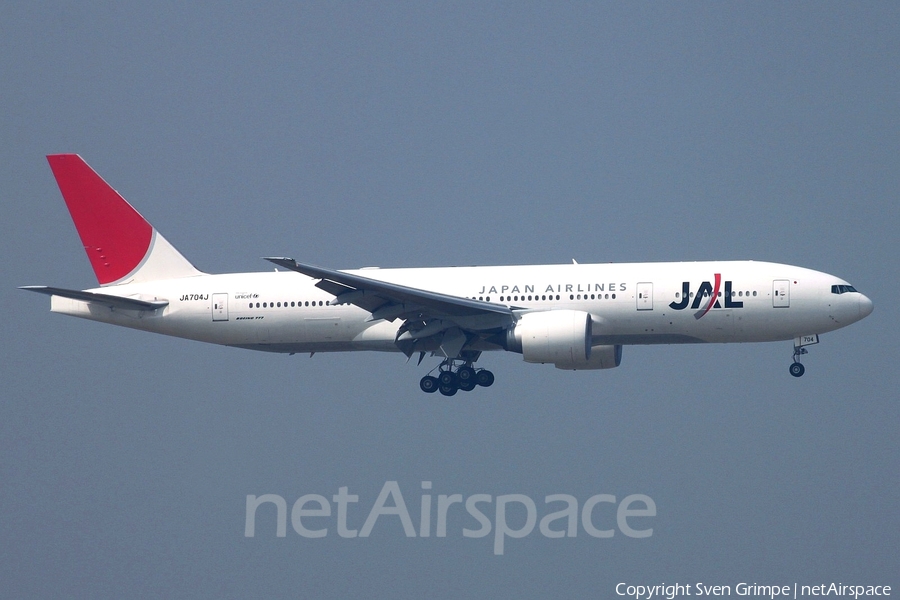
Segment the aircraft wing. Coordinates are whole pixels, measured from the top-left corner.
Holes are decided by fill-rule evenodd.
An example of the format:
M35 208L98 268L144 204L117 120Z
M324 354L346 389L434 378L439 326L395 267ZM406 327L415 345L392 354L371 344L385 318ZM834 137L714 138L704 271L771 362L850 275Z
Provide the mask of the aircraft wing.
M354 304L372 313L370 320L384 319L392 321L398 318L405 320L398 333L397 343L408 354L421 348L415 341L433 337L445 354L455 356L454 348L461 350L478 337L485 338L514 322L513 312L509 307L382 281L358 275L302 263L286 257L266 257L265 260L315 279L320 279L316 286L336 296L331 304Z
M90 302L106 306L112 309L127 310L150 311L165 307L170 303L166 300L158 300L150 301L93 292L44 286L22 286L21 289L53 296L53 295L77 300Z
M496 316L498 325L505 325L513 322L512 313L509 307L382 281L366 277L298 262L291 258L277 257L266 257L265 260L316 279L320 279L318 287L336 296L332 304L354 304L368 310L383 308L385 304L392 305L404 305L427 316L448 318L461 317Z

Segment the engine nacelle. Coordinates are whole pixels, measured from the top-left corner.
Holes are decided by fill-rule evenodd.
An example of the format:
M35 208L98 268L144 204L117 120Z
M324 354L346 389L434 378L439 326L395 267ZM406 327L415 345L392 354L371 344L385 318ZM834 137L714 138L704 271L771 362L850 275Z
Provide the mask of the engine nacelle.
M565 364L587 362L591 355L592 321L589 313L575 310L555 310L525 313L507 333L507 350L522 353L525 361L531 363L561 363Z
M531 363L553 363L558 369L571 370L589 370L613 368L620 365L622 353L622 345L591 346L593 321L590 314L584 311L566 310L554 310L528 313L522 315L513 328L507 331L506 349L523 354L524 361Z
M619 366L621 362L622 352L622 345L601 345L592 347L590 355L586 361L556 362L555 364L556 368L567 370L586 370L607 369Z

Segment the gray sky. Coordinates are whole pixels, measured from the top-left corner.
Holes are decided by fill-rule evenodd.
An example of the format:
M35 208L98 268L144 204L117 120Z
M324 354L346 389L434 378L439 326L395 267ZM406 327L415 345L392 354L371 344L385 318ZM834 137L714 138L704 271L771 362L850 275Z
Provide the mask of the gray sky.
M897 323L898 223L900 11L896 3L606 4L265 4L222 9L218 3L9 3L0 17L0 250L5 258L0 298L9 310L0 324L0 582L14 597L249 597L294 595L308 597L610 597L616 583L900 584ZM497 374L495 387L450 399L420 393L416 382L437 360L415 367L399 355L349 354L287 357L204 345L49 314L47 299L16 290L22 284L92 287L96 283L43 155L77 151L200 268L209 272L268 270L261 256L284 255L331 267L730 259L750 258L802 265L844 277L875 301L874 315L811 348L805 378L789 377L791 343L625 348L623 365L613 371L570 373L523 363L518 355L485 354L479 363ZM398 481L417 527L422 480L432 481L431 494L527 494L546 515L545 495L648 494L658 507L648 539L575 537L507 539L503 557L492 554L493 538L464 538L465 512L451 519L447 538L405 538L398 517L383 517L367 539L322 538L275 537L273 514L260 511L256 538L244 538L246 495L334 495L344 485L361 498L350 523L359 529L385 481ZM509 513L513 526L524 522L524 511Z

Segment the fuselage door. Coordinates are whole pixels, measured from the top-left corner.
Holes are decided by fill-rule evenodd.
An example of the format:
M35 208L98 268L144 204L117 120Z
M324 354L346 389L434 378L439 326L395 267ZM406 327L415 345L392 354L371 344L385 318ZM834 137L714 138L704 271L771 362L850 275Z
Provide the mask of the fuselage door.
M653 310L653 284L649 282L637 283L636 302L637 310Z
M779 308L780 307L790 307L790 280L774 280L773 285L773 307Z
M214 293L212 296L212 321L228 321L228 293Z

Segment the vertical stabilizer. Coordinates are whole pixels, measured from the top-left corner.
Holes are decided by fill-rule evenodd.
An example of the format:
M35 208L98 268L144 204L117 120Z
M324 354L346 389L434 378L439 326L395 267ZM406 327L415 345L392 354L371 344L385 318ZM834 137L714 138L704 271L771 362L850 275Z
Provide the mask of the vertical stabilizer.
M101 286L194 276L203 274L188 261L116 191L108 184L77 154L57 154L47 158L96 276Z

